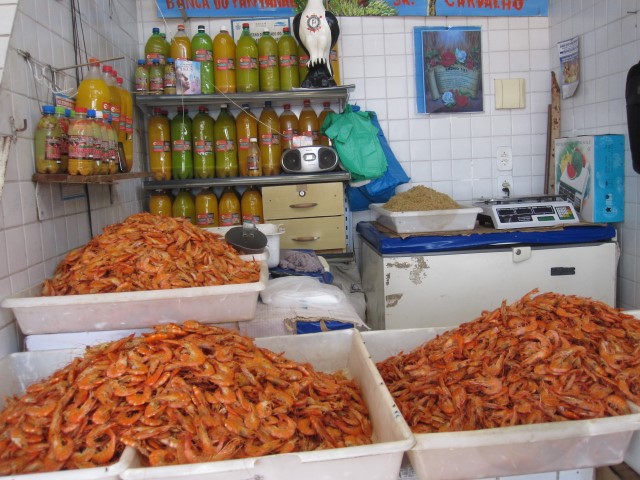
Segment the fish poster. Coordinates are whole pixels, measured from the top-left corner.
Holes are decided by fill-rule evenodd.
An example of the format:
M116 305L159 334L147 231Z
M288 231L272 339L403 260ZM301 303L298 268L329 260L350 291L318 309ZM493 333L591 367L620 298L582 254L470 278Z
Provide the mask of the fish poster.
M504 16L548 16L548 0L329 0L327 9L336 16ZM157 18L183 18L183 13L188 17L224 18L235 17L289 17L301 12L306 5L307 0L157 0Z

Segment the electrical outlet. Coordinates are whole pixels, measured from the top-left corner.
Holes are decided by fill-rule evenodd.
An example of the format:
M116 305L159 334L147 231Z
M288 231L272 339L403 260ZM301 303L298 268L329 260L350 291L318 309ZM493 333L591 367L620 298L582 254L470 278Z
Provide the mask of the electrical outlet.
M514 196L513 187L513 177L510 175L504 175L502 174L498 176L496 184L496 198L505 198Z
M504 146L502 147L498 147L497 152L497 169L500 171L508 171L512 170L512 148L508 146Z

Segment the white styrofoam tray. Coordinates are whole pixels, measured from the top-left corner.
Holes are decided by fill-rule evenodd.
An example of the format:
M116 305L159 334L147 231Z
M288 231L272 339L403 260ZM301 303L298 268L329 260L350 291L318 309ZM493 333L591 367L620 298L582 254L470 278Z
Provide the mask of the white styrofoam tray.
M256 339L257 345L285 355L289 359L305 363L310 363L318 370L328 372L344 371L360 385L365 403L368 407L373 428L373 444L369 445L276 455L206 463L157 467L130 468L120 475L123 480L176 479L203 480L246 480L250 478L266 480L334 480L338 478L377 480L397 480L404 452L413 446L414 438L372 363L356 330L343 330L293 336L269 337Z
M519 475L597 467L622 463L633 433L640 428L640 412L627 415L589 420L567 421L460 432L449 432L422 434L415 434L416 444L407 454L415 471L420 479L458 480ZM374 364L402 351L406 353L450 328L428 328L361 332L362 338Z
M379 223L397 233L415 233L445 231L470 230L474 228L477 216L482 210L480 207L474 207L455 209L420 211L394 212L384 209L381 204L370 204L369 208L379 214L376 220Z
M224 323L250 320L254 318L259 292L266 288L269 274L266 262L261 261L260 281L253 283L143 291L61 296L39 296L42 286L34 287L4 300L0 306L12 309L22 332L26 335L39 334L147 328L155 325L192 319L205 323ZM246 261L252 260L254 256L241 256Z
M0 409L4 407L6 397L13 395L22 395L29 385L52 374L57 370L66 366L75 357L83 354L83 350L55 350L57 351L16 353L3 357L0 361ZM119 475L127 468L131 466L138 466L139 459L134 449L126 447L118 461L106 467L99 467L74 470L67 470L60 472L48 472L18 475L0 476L0 480L54 480L63 478L67 480L111 480L120 479Z

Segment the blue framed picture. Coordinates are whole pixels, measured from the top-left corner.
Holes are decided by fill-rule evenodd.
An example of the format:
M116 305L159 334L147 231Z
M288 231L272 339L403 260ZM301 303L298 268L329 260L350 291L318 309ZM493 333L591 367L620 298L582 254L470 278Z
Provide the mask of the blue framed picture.
M414 27L414 34L416 71L417 113L442 113L483 112L483 104L481 32L480 27Z

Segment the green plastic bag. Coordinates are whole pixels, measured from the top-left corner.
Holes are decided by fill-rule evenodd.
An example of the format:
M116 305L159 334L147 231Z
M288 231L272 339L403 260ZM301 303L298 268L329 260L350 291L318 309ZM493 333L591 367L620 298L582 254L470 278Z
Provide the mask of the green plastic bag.
M387 161L378 137L378 130L371 122L368 112L360 111L359 107L347 104L341 114L330 113L325 119L321 128L322 133L331 139L334 147L338 153L341 163L351 174L353 181L372 180L380 177L387 171Z

